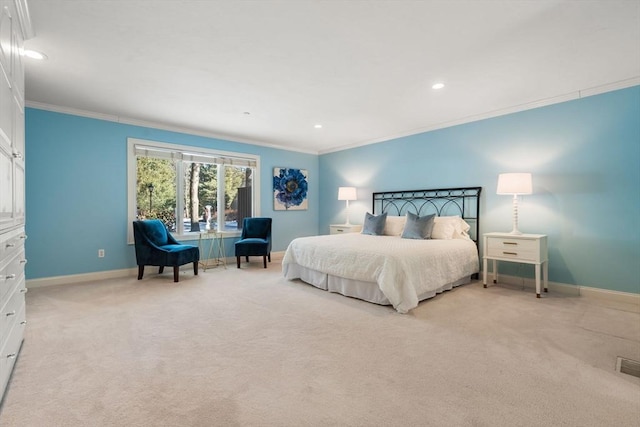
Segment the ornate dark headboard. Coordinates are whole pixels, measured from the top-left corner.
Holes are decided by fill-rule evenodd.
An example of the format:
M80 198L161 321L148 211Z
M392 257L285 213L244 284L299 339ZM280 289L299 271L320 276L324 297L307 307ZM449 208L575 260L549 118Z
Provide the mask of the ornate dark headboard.
M480 199L481 187L468 187L464 188L456 188L421 190L378 192L373 192L373 213L378 214L386 212L390 215L403 216L409 211L420 216L428 215L434 213L439 216L446 216L459 215L472 227L468 232L477 245L479 240L480 208Z

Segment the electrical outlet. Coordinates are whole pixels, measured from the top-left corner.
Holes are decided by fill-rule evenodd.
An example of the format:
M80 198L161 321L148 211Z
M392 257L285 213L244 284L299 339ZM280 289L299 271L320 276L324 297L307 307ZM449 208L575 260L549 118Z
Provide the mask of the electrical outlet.
M99 249L98 252L98 257L101 258L105 257L105 250L103 249Z

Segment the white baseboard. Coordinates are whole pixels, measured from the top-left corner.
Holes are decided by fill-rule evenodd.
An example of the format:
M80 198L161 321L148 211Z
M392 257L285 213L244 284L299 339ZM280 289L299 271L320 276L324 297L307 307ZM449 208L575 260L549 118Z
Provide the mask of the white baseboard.
M548 287L550 292L557 292L565 295L576 296L597 300L622 303L634 306L634 311L640 312L640 294L616 291L599 288L589 287L577 285L573 285L548 281ZM522 286L527 289L535 291L535 279L501 274L499 276L499 283L503 283L512 286ZM491 280L491 272L488 276L488 281ZM482 271L479 276L482 277Z
M139 268L135 267L130 269L113 270L98 272L72 275L58 276L26 280L26 288L34 288L89 282L100 280L137 276ZM236 261L235 257L226 257L226 262L227 266L235 266ZM284 253L272 253L272 260L281 260ZM189 263L180 267L180 270L191 270L193 266ZM208 264L213 266L215 259L210 259ZM215 267L209 267L206 269L211 269ZM206 260L201 260L201 262L206 262ZM278 254L281 254L278 259ZM165 268L165 273L168 271Z
M133 276L137 276L138 268L128 269L114 270L90 273L82 274L59 276L26 280L26 287L30 289L35 288L50 286L88 282L99 280L118 278Z
M549 281L549 292L557 292L565 295L586 297L590 299L622 303L634 306L635 311L640 312L640 294L616 291L598 288L567 284ZM46 278L32 279L26 281L26 288L33 288L86 282L90 282L98 280L137 276L137 268L128 269L114 270L82 274L50 277ZM535 290L535 279L501 274L499 277L499 282L512 286L522 286L528 289ZM284 255L284 251L270 253L272 262L276 262L281 261ZM235 258L226 257L227 266L231 266L235 265ZM180 268L189 269L192 267L188 264ZM480 277L482 277L482 272L480 272Z

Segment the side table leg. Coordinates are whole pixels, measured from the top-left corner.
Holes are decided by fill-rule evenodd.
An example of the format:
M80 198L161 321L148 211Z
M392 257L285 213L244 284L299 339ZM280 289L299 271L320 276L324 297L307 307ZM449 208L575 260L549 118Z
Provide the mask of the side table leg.
M487 272L488 267L488 263L486 258L484 258L483 261L483 287L486 288L487 288L487 278L488 270Z
M543 276L544 288L544 292L548 292L548 260L544 262L543 267Z
M535 273L536 293L536 297L539 298L541 297L540 291L541 293L540 284L540 264L536 264L535 267Z

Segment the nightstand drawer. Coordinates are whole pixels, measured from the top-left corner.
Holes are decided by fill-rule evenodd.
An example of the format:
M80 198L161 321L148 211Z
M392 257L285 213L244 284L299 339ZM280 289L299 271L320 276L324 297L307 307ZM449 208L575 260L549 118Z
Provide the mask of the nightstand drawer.
M489 251L494 250L518 252L537 252L539 248L539 244L537 240L513 239L507 238L491 237L487 237L487 246Z
M330 234L354 233L357 233L361 231L362 227L361 225L353 225L351 224L347 225L333 224L335 225L330 225Z
M488 257L512 259L518 261L535 261L539 259L539 254L540 248L538 240L534 240L518 238L498 237L487 237L486 248Z
M538 258L538 253L535 249L533 250L527 250L516 248L506 248L502 249L496 248L489 248L487 252L487 256L491 258L506 258L515 260L526 261L533 261L535 262Z

